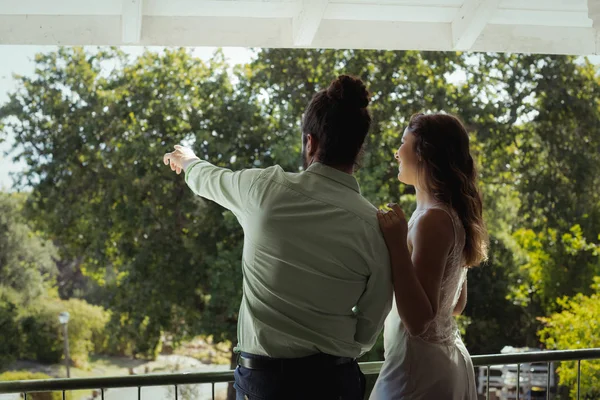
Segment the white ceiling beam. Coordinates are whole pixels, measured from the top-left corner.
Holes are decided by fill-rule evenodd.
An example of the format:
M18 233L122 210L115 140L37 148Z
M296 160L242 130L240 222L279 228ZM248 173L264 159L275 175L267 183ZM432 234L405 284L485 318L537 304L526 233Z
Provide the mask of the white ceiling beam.
M415 6L408 6L393 4L337 3L329 3L324 14L323 19L363 21L390 21L413 22L434 22L449 23L453 21L458 11L457 7L437 7Z
M524 10L536 10L559 11L567 11L571 12L576 11L586 11L586 4L587 0L513 0L502 0L499 5L501 9Z
M267 1L237 0L233 1L211 0L144 0L144 14L148 16L173 17L207 16L222 17L272 18L292 18L297 15L298 9L298 4L291 1L283 2Z
M17 1L0 1L0 15L62 15L66 16L73 15L121 15L122 0L49 0L45 1L35 0L19 0Z
M499 52L509 52L547 54L589 55L594 53L596 45L595 39L596 31L592 28L562 27L512 25L497 25L491 24L486 27L484 35L473 46L472 51Z
M293 35L293 42L295 46L309 46L311 45L318 30L326 10L328 4L328 0L301 0L301 5L298 14L292 19Z
M498 7L499 0L465 0L458 13L452 23L453 48L456 50L470 50L477 39L480 35Z
M489 24L512 25L534 25L545 26L568 27L583 27L587 28L592 27L592 21L588 18L587 11L557 11L535 10L526 10L504 9L499 8L494 14L488 22Z
M227 46L285 48L293 47L292 38L292 26L289 19L277 18L270 19L195 17L148 17L144 10L143 38L138 45L151 46ZM447 23L399 23L391 21L371 21L333 20L324 18L312 45L316 48L338 48L405 50L433 50L448 51L452 49L451 25ZM122 45L121 16L43 16L27 15L6 16L0 15L0 44L25 45ZM598 31L592 28L500 25L489 24L480 38L473 47L473 51L519 52L527 53L586 55L600 53Z
M366 21L336 20L324 19L318 34L313 43L314 48L343 48L390 50L439 50L446 51L450 50L452 45L450 24L428 23L399 23L392 21ZM365 34L367 32L373 34Z
M126 44L138 44L141 40L143 9L143 0L123 0L122 7L122 42Z

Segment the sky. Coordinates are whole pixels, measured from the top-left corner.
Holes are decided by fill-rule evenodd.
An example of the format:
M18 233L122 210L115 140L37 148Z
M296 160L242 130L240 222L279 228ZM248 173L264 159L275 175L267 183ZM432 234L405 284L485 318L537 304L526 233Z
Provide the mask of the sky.
M20 46L0 45L0 104L4 104L8 99L9 93L14 92L16 88L16 82L12 76L14 74L25 75L33 75L35 66L33 61L35 54L42 52L48 52L58 49L54 46ZM0 191L9 190L12 186L12 179L9 174L23 170L24 164L19 162L15 163L10 155L5 155L5 152L11 148L13 143L11 138L6 142L0 144ZM242 48L222 48L226 58L231 64L239 64L249 62L252 58L252 53L250 49ZM218 48L212 47L198 47L192 49L193 54L198 57L208 60ZM122 47L123 50L133 56L140 55L145 49L141 47ZM149 47L148 50L158 51L162 49L161 47Z

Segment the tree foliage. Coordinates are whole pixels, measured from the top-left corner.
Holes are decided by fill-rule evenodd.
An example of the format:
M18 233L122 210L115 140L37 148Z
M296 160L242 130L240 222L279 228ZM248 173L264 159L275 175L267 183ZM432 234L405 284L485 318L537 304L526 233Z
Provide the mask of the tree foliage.
M571 297L562 297L556 301L563 310L540 319L544 323L544 327L540 332L540 338L547 347L553 349L565 349L600 348L600 342L600 322L598 318L600 314L600 275L594 278L592 287L593 293L588 296L579 293ZM588 399L594 399L600 397L600 360L595 360L581 362L581 398ZM571 397L575 398L577 391L577 377L578 369L576 363L566 362L561 364L557 370L561 384L571 387Z
M46 293L52 286L56 271L55 257L58 255L52 243L44 238L30 227L21 213L24 201L24 195L0 193L0 293L11 293L25 303L30 301Z
M114 332L111 347L122 354L154 355L162 335L166 330L177 339L203 332L234 341L241 286L240 260L244 236L233 215L210 202L191 196L182 179L161 165L161 156L174 143L190 144L198 155L216 164L234 169L279 164L291 171L299 167L301 115L313 94L342 72L363 77L372 93L373 124L357 176L363 193L375 206L398 201L410 215L414 206L414 190L397 182L393 156L409 116L418 111L445 111L460 115L471 133L471 144L477 159L492 250L489 263L470 272L464 336L472 353L496 352L506 345L536 345L537 318L559 310L558 297L592 293L588 287L599 268L595 241L600 229L600 200L596 189L600 175L600 85L595 67L587 61L561 56L482 53L476 54L404 51L289 49L259 49L251 64L230 68L219 53L206 63L182 49L148 52L133 60L117 49L102 49L91 52L66 48L37 56L35 75L19 78L18 89L0 110L3 132L15 135L15 156L28 163L19 184L33 188L25 208L28 218L58 246L63 261L98 284L95 294L80 294L114 311L108 329ZM61 292L67 297L90 289L86 285L64 287ZM380 346L368 358L380 358Z
M83 272L94 279L112 295L104 304L116 310L111 326L118 328L120 339L138 344L131 352L152 355L164 328L181 336L197 329L202 319L210 320L212 304L216 305L214 315L222 315L222 302L210 300L212 296L240 297L241 281L216 282L207 263L239 247L240 229L223 223L223 209L189 195L182 178L173 175L161 165L161 157L171 144L182 142L192 144L199 155L219 165L232 167L272 163L266 150L257 105L247 94L234 91L222 56L218 54L208 64L193 58L183 50L168 51L163 54L146 53L132 62L119 50L107 49L90 55L79 49L62 49L57 52L37 56L37 76L21 78L21 89L2 110L11 117L6 126L15 134L20 147L19 157L26 160L28 167L20 182L34 187L27 208L31 218L59 244L64 259L80 259ZM234 327L236 316L232 309L225 318ZM238 269L239 261L224 267L233 273ZM219 292L210 290L210 282L218 284ZM224 329L230 338L235 329Z

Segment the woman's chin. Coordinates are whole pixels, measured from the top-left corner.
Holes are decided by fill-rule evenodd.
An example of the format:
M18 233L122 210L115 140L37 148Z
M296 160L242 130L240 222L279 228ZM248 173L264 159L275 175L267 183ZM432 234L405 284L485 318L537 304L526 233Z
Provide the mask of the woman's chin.
M402 175L400 172L397 177L399 182L405 184L405 185L409 185L409 184L406 180Z
M397 176L398 181L406 185L414 185L410 182L406 180L402 173L402 172L399 172Z

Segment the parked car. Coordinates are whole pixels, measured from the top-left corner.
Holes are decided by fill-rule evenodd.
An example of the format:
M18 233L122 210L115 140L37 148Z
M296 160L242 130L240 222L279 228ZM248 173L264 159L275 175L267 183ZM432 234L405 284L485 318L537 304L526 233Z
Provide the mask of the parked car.
M555 372L553 363L535 362L520 364L520 368L515 364L490 366L490 373L489 381L490 389L490 394L495 394L502 400L516 399L517 388L518 386L520 394L519 398L524 400L531 399L545 399L548 387L552 394L556 387ZM487 368L483 367L479 369L477 388L478 394L482 395L486 394L487 382ZM507 354L538 351L538 349L526 348L515 348L511 346L506 346L500 353ZM519 383L517 386L517 376Z
M490 393L496 393L499 391L501 391L504 386L504 366L500 365L501 366L489 366L489 379ZM488 368L486 367L480 367L478 376L477 389L478 394L483 395L487 394L488 378L487 380Z

